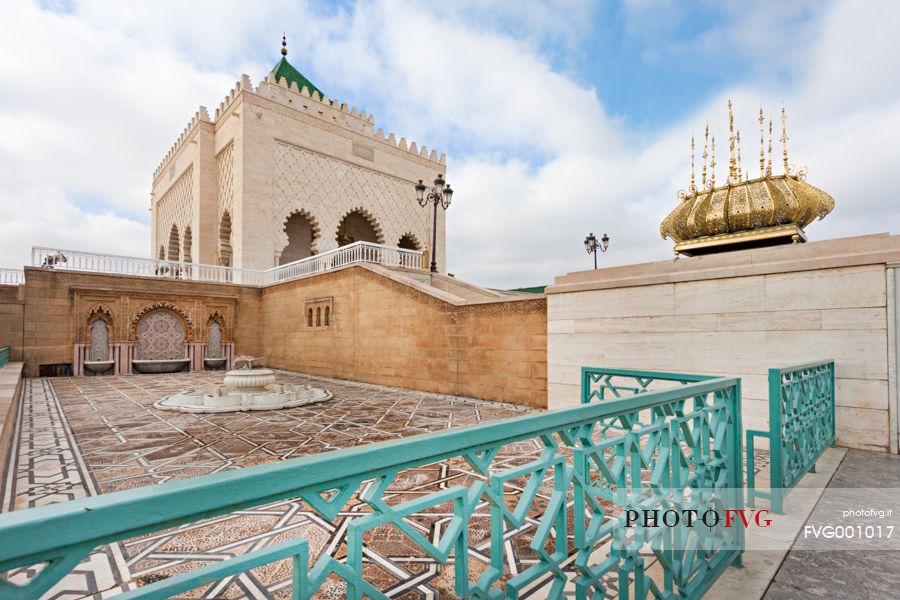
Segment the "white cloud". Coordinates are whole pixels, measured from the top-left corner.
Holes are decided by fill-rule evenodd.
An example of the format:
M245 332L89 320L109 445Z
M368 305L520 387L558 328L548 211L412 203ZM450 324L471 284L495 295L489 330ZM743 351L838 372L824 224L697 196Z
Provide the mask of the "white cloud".
M811 22L818 42L804 46L771 23L797 16L773 4L743 18L734 7L734 24L682 42L693 53L743 45L766 61L781 60L793 77L789 88L779 87L761 66L739 87L722 91L687 118L648 139L609 115L595 93L559 71L550 46L577 47L591 32L590 21L599 17L591 3L530 4L526 10L512 10L509 4L364 2L343 10L285 1L265 3L111 3L92 1L78 2L71 14L51 14L25 2L4 7L0 25L0 50L7 58L0 65L0 186L4 215L0 225L0 251L6 267L27 261L30 244L49 244L145 256L150 232L146 220L151 172L199 104L215 105L244 70L258 81L276 57L278 35L287 29L294 63L311 66L359 108L377 109L378 125L449 153L449 179L458 193L449 214L449 269L461 277L494 287L546 283L559 274L591 266L581 242L587 232L609 233L613 240L603 265L670 258L672 243L658 239L658 222L675 204L675 192L688 184L689 139L709 118L717 133L719 165L726 165L725 98L733 95L744 142L744 165L751 170L758 153L757 107L788 105L792 161L810 166L809 181L836 196L836 212L809 230L812 239L895 229L900 218L892 204L891 169L900 163L900 80L891 77L891 56L900 53L892 27L900 21L900 6L895 3L836 3ZM675 5L638 2L628 8L664 16Z

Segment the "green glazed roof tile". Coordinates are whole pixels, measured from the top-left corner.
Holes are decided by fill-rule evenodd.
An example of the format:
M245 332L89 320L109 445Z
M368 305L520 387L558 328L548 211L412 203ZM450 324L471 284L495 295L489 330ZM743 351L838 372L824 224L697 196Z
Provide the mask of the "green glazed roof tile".
M289 87L292 83L296 83L299 90L306 86L310 93L317 92L321 98L325 94L320 90L310 81L295 68L283 57L275 66L270 73L275 77L276 81L280 81L283 76L285 78Z

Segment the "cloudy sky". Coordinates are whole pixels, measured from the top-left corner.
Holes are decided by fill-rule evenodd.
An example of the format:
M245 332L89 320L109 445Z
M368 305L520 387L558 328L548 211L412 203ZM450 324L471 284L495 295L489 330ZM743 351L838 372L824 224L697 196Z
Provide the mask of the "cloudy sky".
M900 168L900 79L895 62L900 53L900 2L889 0L830 1L777 0L773 2L644 0L609 1L415 1L309 2L150 1L144 2L19 0L0 8L0 267L17 267L29 260L31 244L147 256L149 244L149 195L152 171L200 104L214 108L243 72L258 82L277 61L282 30L288 33L291 62L328 95L376 114L376 125L448 154L448 178L457 192L448 215L448 269L459 277L494 288L543 284L564 273L591 266L581 241L590 230L613 238L601 262L608 265L670 259L672 242L659 239L658 224L690 181L690 134L701 134L707 121L719 140L718 164L727 165L727 97L734 98L736 125L742 129L744 164L753 175L759 152L757 116L760 105L774 113L787 105L791 163L809 167L808 181L836 197L836 211L806 231L812 240L900 229L900 203L895 182Z

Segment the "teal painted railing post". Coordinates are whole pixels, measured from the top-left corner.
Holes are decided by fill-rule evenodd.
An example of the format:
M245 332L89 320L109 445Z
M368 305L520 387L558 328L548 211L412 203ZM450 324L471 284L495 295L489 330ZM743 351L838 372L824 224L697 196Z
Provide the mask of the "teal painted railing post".
M9 360L9 350L10 350L8 346L3 346L5 347L0 347L0 369L7 364Z
M749 506L754 507L756 498L769 498L772 512L783 513L784 498L806 473L815 473L817 461L828 447L835 445L835 365L833 360L828 360L785 367L769 369L769 427L768 431L750 430L746 432L747 497ZM754 442L756 438L768 438L770 448L770 492L756 490Z
M783 501L784 497L783 483L784 479L782 462L783 458L782 419L782 393L781 389L782 373L781 369L771 367L768 374L769 392L769 423L770 471L770 494L771 510L776 513L783 514Z
M591 393L590 388L590 371L588 367L581 367L581 404L586 404L590 403L590 397Z
M831 440L830 447L836 447L836 393L835 370L836 366L834 362L832 361L829 368L830 389L831 399L831 429L830 433Z

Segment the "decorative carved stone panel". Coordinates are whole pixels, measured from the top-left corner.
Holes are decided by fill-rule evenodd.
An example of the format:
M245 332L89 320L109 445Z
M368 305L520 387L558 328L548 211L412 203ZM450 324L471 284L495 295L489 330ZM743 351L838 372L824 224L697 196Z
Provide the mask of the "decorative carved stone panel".
M218 208L217 215L221 219L222 214L227 210L232 217L234 214L233 201L234 203L233 181L233 167L234 145L232 142L216 156L218 187Z
M412 233L419 239L431 239L426 211L417 204L411 182L348 163L296 146L278 141L275 146L275 190L271 226L273 234L273 254L281 251L288 243L284 228L285 219L294 212L307 211L318 226L321 234L317 250L321 252L337 247L337 232L342 219L353 211L373 217L374 224L385 244L396 245L405 233Z
M170 233L173 223L178 231L180 239L184 237L185 231L192 221L193 167L189 167L163 196L157 205L156 218L157 222L155 250L162 246L168 249Z

